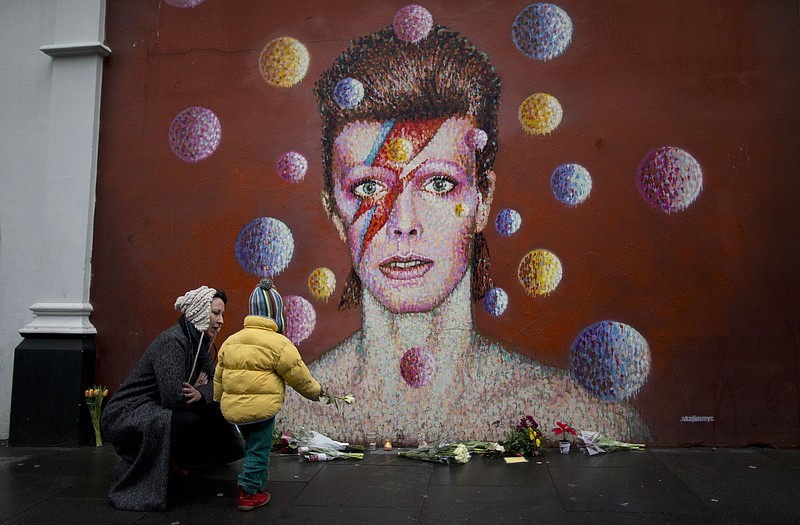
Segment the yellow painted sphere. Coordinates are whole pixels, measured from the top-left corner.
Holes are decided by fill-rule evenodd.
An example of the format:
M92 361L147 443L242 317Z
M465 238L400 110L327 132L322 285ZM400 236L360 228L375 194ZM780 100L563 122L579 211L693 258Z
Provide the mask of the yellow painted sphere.
M387 155L390 161L400 163L406 163L411 160L413 153L413 144L407 139L400 137L391 140L387 146Z
M261 74L268 84L278 87L292 87L303 79L306 74L309 64L309 54L305 46L299 40L289 37L280 37L267 44L261 54L259 62Z
M554 291L558 285L562 277L562 266L560 261L554 253L543 249L538 249L532 251L526 255L520 263L518 271L518 275L520 282L527 293L532 296L537 296L546 295Z
M520 106L518 112L518 117L524 131L529 135L542 135L554 131L561 122L563 115L562 107L556 98L548 94L542 93L536 93L529 96Z
M314 296L318 300L322 299L327 300L333 293L336 287L336 281L335 274L330 269L322 267L324 268L318 268L312 272L309 278L308 283L309 290Z

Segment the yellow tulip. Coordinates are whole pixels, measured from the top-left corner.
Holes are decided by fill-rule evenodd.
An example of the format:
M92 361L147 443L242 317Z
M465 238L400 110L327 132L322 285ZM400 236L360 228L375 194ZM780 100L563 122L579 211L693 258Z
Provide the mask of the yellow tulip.
M104 389L103 392L103 397L107 397L108 393L108 389Z

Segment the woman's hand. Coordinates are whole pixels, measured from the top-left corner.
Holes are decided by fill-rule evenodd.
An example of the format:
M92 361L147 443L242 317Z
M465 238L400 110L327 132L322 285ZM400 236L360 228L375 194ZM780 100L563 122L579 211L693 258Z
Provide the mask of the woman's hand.
M198 401L202 398L202 394L193 386L186 382L182 382L183 387L182 390L183 394L186 399L186 403L190 404L194 403Z

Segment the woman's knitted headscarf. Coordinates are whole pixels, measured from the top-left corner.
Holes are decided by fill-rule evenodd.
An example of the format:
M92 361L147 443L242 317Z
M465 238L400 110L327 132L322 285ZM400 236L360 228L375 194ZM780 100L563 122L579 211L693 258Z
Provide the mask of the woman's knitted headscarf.
M174 306L176 310L181 311L186 318L186 320L190 322L202 333L206 331L210 324L210 317L211 303L214 296L217 292L214 288L210 288L206 286L202 286L196 289L188 291L177 299Z

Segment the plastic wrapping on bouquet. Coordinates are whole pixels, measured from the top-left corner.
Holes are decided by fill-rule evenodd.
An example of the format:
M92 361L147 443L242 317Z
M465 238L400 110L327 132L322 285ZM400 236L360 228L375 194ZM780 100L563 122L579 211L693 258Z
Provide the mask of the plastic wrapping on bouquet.
M328 455L324 453L304 453L302 456L303 459L310 462L319 462L330 461L336 458Z

